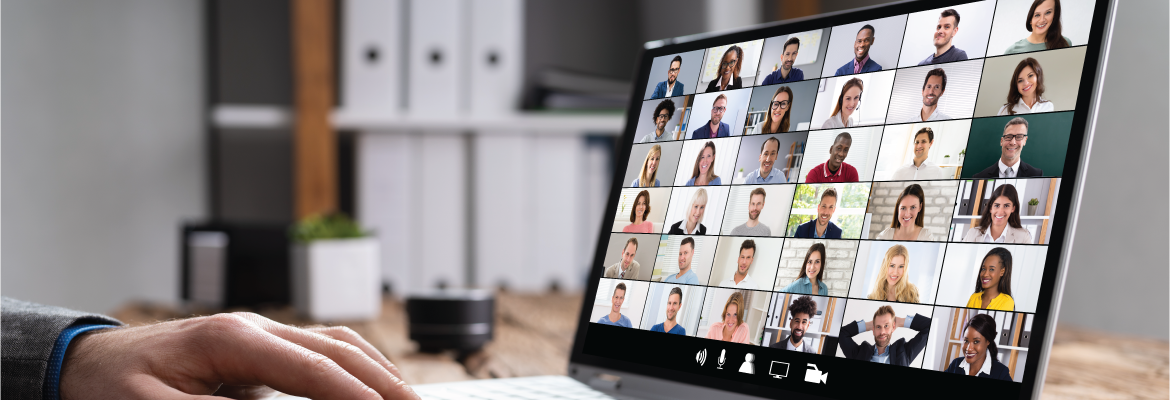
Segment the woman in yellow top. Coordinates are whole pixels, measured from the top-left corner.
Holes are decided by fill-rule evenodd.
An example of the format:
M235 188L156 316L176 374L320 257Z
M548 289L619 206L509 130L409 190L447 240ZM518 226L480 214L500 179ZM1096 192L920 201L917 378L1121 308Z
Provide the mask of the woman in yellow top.
M969 299L967 307L993 310L1014 311L1014 301L1011 295L1010 284L1011 280L1012 258L1011 253L1006 249L999 246L989 251L981 263L975 289L976 291Z
M875 300L920 303L919 296L916 286L908 281L908 264L909 258L908 249L902 245L894 245L887 250L873 290L867 298Z

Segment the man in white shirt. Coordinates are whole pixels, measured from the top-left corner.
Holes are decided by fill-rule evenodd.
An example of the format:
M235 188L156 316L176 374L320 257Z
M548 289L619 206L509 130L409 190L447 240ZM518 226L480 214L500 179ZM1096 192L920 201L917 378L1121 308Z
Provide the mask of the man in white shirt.
M620 261L606 268L604 272L604 277L608 278L627 279L638 279L638 274L640 267L639 263L634 258L638 247L638 243L637 239L632 237L627 241L623 251L622 256Z
M910 123L951 119L951 117L939 111L938 103L945 92L947 81L947 77L945 71L941 68L935 68L927 73L922 90L922 101L923 105L917 114L909 118L905 123Z
M1024 117L1015 117L1006 124L1000 141L1001 155L997 163L980 172L973 175L974 178L1018 178L1043 176L1043 170L1031 166L1021 160L1021 154L1027 140L1029 123Z
M748 275L748 271L753 264L756 246L753 240L747 239L741 245L737 262L737 268L732 277L722 282L720 286L742 289L757 289L758 287L752 278Z
M891 180L923 180L946 179L945 174L941 167L928 161L929 151L933 144L933 130L928 127L923 127L914 135L914 158L908 163L899 168L893 173Z

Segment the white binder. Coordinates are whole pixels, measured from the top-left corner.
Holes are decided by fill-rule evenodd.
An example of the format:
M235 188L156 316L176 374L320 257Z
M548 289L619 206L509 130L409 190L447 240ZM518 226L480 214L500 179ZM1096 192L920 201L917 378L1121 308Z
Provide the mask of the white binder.
M406 108L409 114L414 117L451 119L466 112L466 97L468 92L463 45L467 26L463 18L467 3L461 0L423 0L409 2L408 94Z
M341 111L347 115L364 116L377 116L396 115L401 112L402 86L405 81L402 59L402 40L404 20L402 15L403 3L399 0L347 0L342 2L341 89Z
M514 113L519 109L522 93L524 4L524 0L476 0L469 2L470 43L467 64L470 68L468 86L470 111L473 115L495 117Z

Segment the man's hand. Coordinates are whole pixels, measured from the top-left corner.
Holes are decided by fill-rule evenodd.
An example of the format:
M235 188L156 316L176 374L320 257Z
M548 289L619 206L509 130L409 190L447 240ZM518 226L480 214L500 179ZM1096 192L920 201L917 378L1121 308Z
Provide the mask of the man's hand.
M398 377L399 371L371 345L347 327L335 327L302 329L281 324L252 313L233 313L174 321L139 327L98 331L75 338L68 348L61 374L61 398L65 400L86 399L169 399L217 398L210 395L244 399L269 396L273 389L289 394L317 399L418 399L413 391Z

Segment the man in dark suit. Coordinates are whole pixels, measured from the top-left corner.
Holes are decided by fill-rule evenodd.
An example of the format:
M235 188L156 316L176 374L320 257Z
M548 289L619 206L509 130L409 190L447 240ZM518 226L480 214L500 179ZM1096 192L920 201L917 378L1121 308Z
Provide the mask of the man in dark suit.
M793 301L789 308L790 322L790 329L789 336L783 338L779 341L768 345L772 348L784 349L806 353L817 354L817 350L812 345L812 339L805 341L805 334L811 323L812 318L816 315L816 303L811 296L805 295Z
M820 202L817 209L817 218L798 226L796 231L794 237L799 238L817 238L840 239L842 235L843 231L832 222L830 220L835 211L838 196L834 188L830 187L825 189L821 195Z
M194 395L212 395L236 398L259 398L272 395L273 389L293 395L314 398L347 398L364 399L401 398L418 399L412 390L401 381L397 368L360 336L345 327L297 328L281 324L252 313L221 314L134 327L121 327L122 323L109 317L20 301L4 297L0 313L3 347L1 367L3 397L17 399L91 398L148 399L190 398Z
M667 80L658 83L650 99L657 99L667 97L681 96L684 92L684 84L676 81L681 68L682 59L681 56L676 55L669 65Z
M711 109L711 118L707 123L702 125L693 131L691 139L703 139L721 137L726 137L730 135L730 128L728 124L721 121L727 110L728 101L726 95L720 93L713 102Z
M875 31L873 26L866 24L858 31L853 44L853 48L854 58L843 66L836 70L835 76L881 71L883 67L869 57L869 51L873 44L875 39Z
M973 178L1018 178L1043 176L1043 171L1021 161L1021 154L1028 138L1028 121L1022 117L1015 117L1006 124L1000 141L1001 151L1001 156L997 163L973 175Z
M884 305L877 310L872 321L859 321L841 326L840 335L841 339L839 345L846 358L902 366L908 366L926 346L931 322L930 318L917 314L905 318L897 317L892 307L888 305ZM904 328L908 328L916 332L915 336L908 341L900 339L891 343L892 334L900 326ZM865 331L872 331L876 343L872 345L868 342L856 343L852 338Z

